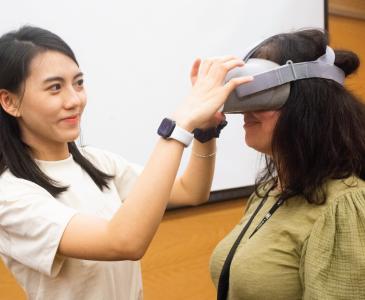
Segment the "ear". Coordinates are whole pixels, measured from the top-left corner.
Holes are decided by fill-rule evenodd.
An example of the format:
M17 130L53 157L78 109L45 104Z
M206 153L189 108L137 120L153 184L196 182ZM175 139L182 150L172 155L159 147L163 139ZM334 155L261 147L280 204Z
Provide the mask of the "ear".
M11 115L15 117L19 117L20 116L19 105L19 101L18 96L4 89L0 89L0 104L4 111Z

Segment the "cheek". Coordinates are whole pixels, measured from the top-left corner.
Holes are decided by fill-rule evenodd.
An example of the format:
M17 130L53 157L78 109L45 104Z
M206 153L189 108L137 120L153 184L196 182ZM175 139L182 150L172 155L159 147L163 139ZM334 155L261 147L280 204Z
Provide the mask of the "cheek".
M84 109L87 103L87 96L85 92L80 96L80 100L81 98L80 105L82 110Z
M266 133L271 135L273 132L275 128L277 122L280 115L280 112L278 111L267 111L260 113L261 115L259 116L262 123L262 130Z
M263 126L263 130L266 134L271 136L274 131L277 121L276 118L275 120L271 120L269 121L264 123Z
M24 101L21 106L21 117L25 120L37 120L40 122L43 120L47 120L51 117L57 112L58 108L57 106L53 104L53 106L48 99L45 99L45 101Z

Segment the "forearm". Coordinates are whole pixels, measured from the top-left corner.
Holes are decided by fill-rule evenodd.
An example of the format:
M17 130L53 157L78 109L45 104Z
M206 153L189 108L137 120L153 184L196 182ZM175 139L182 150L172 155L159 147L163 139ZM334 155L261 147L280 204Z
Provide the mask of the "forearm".
M173 206L180 205L195 205L207 201L210 193L214 172L215 163L216 141L214 139L204 144L195 140L193 144L192 151L187 168L186 169L182 176L177 179L173 187L169 205Z
M116 243L116 247L122 246L120 248L130 247L133 251L138 252L137 256L142 256L152 239L162 218L168 202L184 148L182 144L173 140L168 141L160 139L142 173L139 177L123 205L114 216L109 223L109 230Z

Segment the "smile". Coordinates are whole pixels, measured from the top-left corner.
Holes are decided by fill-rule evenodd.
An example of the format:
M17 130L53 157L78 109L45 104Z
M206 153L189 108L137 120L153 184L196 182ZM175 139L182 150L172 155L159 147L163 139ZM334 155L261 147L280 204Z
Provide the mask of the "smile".
M62 121L63 121L69 124L77 124L79 121L79 115L74 115L76 116L71 116L67 118L62 119Z

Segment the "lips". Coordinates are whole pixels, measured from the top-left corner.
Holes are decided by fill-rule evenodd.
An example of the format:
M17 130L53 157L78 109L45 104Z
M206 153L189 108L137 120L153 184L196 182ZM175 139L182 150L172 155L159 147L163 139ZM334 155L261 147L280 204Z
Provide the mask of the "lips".
M78 123L79 119L79 115L73 115L62 119L61 121L63 121L70 124L74 124Z

